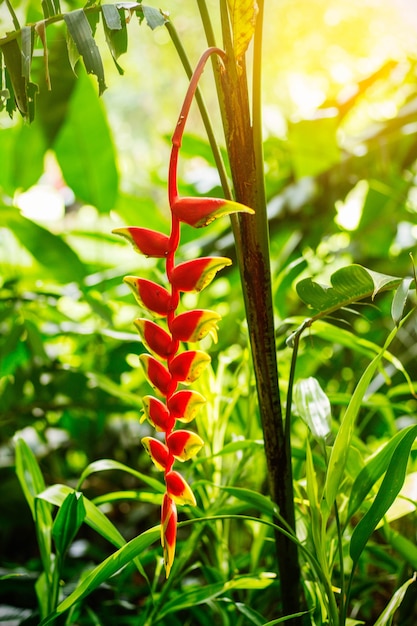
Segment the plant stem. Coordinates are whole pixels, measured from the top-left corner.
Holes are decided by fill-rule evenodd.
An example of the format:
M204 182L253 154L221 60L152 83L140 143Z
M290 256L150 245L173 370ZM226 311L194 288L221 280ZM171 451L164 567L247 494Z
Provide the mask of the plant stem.
M208 111L200 90L197 86L195 94L196 101L199 108L200 113L207 135L219 175L221 185L227 199L231 199L232 195L226 170L218 143L216 139ZM174 26L170 20L166 20L165 25L187 75L191 79L193 72L189 59ZM220 61L213 60L214 64L218 65Z
M254 99L255 129L251 124L246 72L243 58L238 68L229 39L225 40L226 58L226 73L222 81L226 116L224 120L226 140L235 192L236 200L254 209L255 216L240 216L232 218L246 311L260 409L271 494L283 517L291 528L295 528L294 504L290 447L285 438L279 389L278 367L276 353L269 251L269 237L264 186L260 106L260 70L255 74ZM298 561L297 545L282 533L276 532L276 548L282 595L283 614L294 614L300 611L300 571ZM260 53L261 37L258 29L256 63L261 64ZM299 618L287 621L294 626L301 623Z

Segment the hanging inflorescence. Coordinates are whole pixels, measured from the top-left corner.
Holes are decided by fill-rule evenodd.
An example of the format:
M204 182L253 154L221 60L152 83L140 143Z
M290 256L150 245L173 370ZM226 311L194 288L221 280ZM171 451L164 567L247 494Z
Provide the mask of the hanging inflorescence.
M135 227L118 228L113 231L129 240L137 252L150 257L164 259L168 287L162 286L150 280L128 275L124 280L132 290L138 302L157 322L147 318L138 318L134 323L148 352L139 356L147 378L159 397L148 395L143 398L144 416L157 431L163 434L163 441L153 437L144 437L142 442L157 469L164 472L166 491L163 498L161 514L161 537L166 575L169 576L175 553L177 522L177 504L196 505L195 497L190 487L180 473L173 468L175 461L183 462L194 456L205 443L196 433L177 426L192 422L205 399L199 392L188 388L200 375L211 360L205 351L188 348L188 344L194 344L210 334L217 341L217 327L220 317L215 311L200 309L178 312L182 292L199 292L211 282L217 272L231 263L230 259L222 257L203 257L179 263L174 259L180 242L180 222L196 227L205 226L218 217L240 211L252 213L252 209L230 200L211 198L179 197L177 185L177 168L178 156L185 124L198 81L211 53L225 55L220 49L210 48L203 54L192 77L173 137L168 179L168 191L171 214L171 231L169 236L147 228Z

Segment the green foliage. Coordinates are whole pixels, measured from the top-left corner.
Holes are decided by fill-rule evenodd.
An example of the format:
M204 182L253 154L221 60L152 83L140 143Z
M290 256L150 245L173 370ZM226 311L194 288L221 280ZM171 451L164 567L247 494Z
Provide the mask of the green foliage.
M213 365L197 384L208 400L196 427L207 444L186 472L198 504L182 511L176 561L169 581L163 581L157 512L164 488L138 441L150 431L140 420L141 397L149 391L137 359L145 348L130 328L137 311L121 281L127 272L160 282L162 264L132 257L109 231L124 222L167 232L165 147L186 83L167 35L175 31L192 59L202 51L202 35L194 9L174 2L168 14L137 3L22 2L1 4L0 103L2 107L0 189L0 469L1 525L0 621L6 623L128 624L262 626L284 623L274 547L279 533L298 546L305 605L298 615L307 625L415 624L416 417L415 380L415 288L410 255L416 243L416 55L401 47L402 62L381 56L365 70L355 57L368 58L380 39L382 15L369 3L321 2L271 3L266 9L263 70L266 107L264 157L276 343L286 427L290 431L297 534L288 527L268 489L263 433L237 263L198 296L187 294L186 306L214 309L222 318L218 344L210 347ZM195 118L195 131L183 139L180 186L187 196L219 195L219 180L211 174L218 163ZM331 408L331 433L316 439L291 402L292 385L311 376L324 392L316 397ZM227 223L218 221L202 232L184 228L183 259L214 253L236 259ZM253 34L253 3L248 14L233 13L234 51L239 57ZM300 83L319 85L324 94L321 103L306 108L295 94ZM218 134L216 92L206 71L201 88ZM335 59L351 73L351 96L342 95L342 82L333 79ZM41 209L34 210L36 191L45 187ZM344 32L356 32L341 52ZM53 218L53 202L60 200L59 218Z

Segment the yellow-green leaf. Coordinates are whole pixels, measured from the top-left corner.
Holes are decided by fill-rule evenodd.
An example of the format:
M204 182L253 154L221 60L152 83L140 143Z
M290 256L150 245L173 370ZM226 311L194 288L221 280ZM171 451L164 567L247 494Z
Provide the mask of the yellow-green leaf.
M238 61L242 58L246 51L254 33L258 8L257 0L228 0L228 5L232 27L233 39L233 46L236 60Z

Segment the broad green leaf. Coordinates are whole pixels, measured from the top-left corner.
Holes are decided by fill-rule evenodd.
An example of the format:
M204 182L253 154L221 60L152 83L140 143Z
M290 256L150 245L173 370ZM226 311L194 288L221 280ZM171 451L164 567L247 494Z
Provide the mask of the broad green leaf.
M411 472L406 475L404 483L397 498L388 510L382 521L378 524L378 528L382 526L386 520L386 522L390 523L412 513L417 512L417 472Z
M102 104L98 98L88 77L83 72L78 79L71 100L65 122L57 136L53 146L65 180L79 199L94 206L101 212L108 212L113 209L116 201L118 189L118 176L114 146Z
M68 56L67 44L64 35L65 29L49 26L48 31L49 41L44 43L44 55L48 54L42 64L35 65L33 69L34 81L39 83L39 92L36 103L37 108L35 124L29 129L33 132L34 127L39 127L43 133L47 147L51 147L59 131L64 123L70 107L73 92L77 83L77 78L72 69ZM37 32L41 38L42 31L41 24L37 23ZM48 87L48 83L54 86L52 90ZM42 41L47 38L44 33ZM43 76L46 71L46 77Z
M126 472L134 476L160 493L165 493L165 486L159 481L153 478L135 470L117 461L109 459L102 459L89 464L83 472L78 482L78 488L80 488L85 479L93 473L104 471L115 470Z
M49 275L64 283L75 282L81 282L87 274L87 270L73 250L61 237L50 232L43 227L24 217L19 210L13 207L1 207L0 216L0 227L9 228L20 242L32 255L38 263L45 267Z
M103 65L99 49L94 39L91 27L83 9L79 9L66 13L63 16L69 32L76 45L78 52L83 58L87 73L96 75L98 82L100 96L106 88Z
M29 126L26 122L13 127L2 129L0 135L0 150L2 154L7 154L7 159L2 160L0 171L0 182L4 187L5 190L12 198L15 193L16 189L24 191L38 182L43 172L43 166L46 147L42 130L36 123Z
M411 447L416 439L416 427L408 431L395 448L388 466L383 480L376 496L370 508L354 529L351 537L350 548L350 556L356 564L369 538L378 524L394 501L398 494L404 482Z
M294 402L294 410L302 419L306 423L314 437L320 439L325 439L331 430L331 410L330 401L317 380L313 377L299 380L295 385L293 398Z
M355 420L361 406L362 401L372 379L386 351L396 335L399 327L397 327L392 330L379 354L369 364L355 388L348 406L345 412L332 449L325 481L324 490L324 496L329 511L330 511L336 497L342 478L353 433ZM408 317L408 316L402 320L402 325Z
M166 21L166 17L161 13L161 11L153 7L145 5L141 5L142 11L147 24L151 29L151 30L155 30L156 28L164 25Z
M393 453L399 444L408 433L414 433L414 439L417 435L417 426L411 426L399 432L379 451L368 460L365 466L358 474L352 486L351 491L348 508L348 512L347 517L350 518L358 509L373 486L379 479L386 470L391 460Z
M289 124L288 133L288 145L291 155L292 163L297 180L307 176L316 176L328 170L333 166L340 161L340 150L337 138L337 132L339 124L339 118L336 112L335 114L308 119Z
M398 325L403 315L406 302L408 297L410 286L413 281L412 277L403 279L395 292L393 300L391 309L391 313L394 323Z
M86 511L81 493L73 491L67 495L58 512L55 518L52 529L52 537L54 541L57 553L63 557L71 544L84 520L86 515Z
M255 28L257 15L259 10L256 0L228 0L228 4L232 29L233 41L233 46L235 57L238 62L242 59L246 51L253 36Z
M125 541L123 537L117 529L104 514L101 510L85 497L83 497L83 502L86 512L86 516L85 520L87 524L116 547L120 547L124 545ZM61 507L66 498L74 491L70 486L59 484L55 484L45 489L38 494L38 498L56 506Z
M40 626L45 626L54 622L57 617L69 609L76 603L88 595L122 568L138 557L153 543L160 537L160 527L156 526L144 532L140 535L127 543L97 566L86 576L80 582L74 591L59 604L55 612L50 615L40 623Z
M414 573L414 576L403 584L394 594L387 606L382 613L373 626L391 626L394 614L401 604L404 598L405 594L408 589L412 584L416 583L416 573Z
M368 297L374 298L376 294L383 290L392 289L398 286L402 282L400 278L375 272L360 265L355 264L339 269L331 275L331 286L319 284L310 278L305 279L296 284L296 289L299 297L310 307L322 315L327 315L336 310Z

